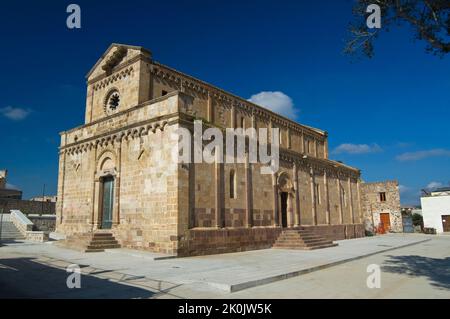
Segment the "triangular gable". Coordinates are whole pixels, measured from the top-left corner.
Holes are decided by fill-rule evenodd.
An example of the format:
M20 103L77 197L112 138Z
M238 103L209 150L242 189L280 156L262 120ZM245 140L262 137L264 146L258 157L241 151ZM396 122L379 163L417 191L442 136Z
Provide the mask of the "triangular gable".
M119 64L125 60L131 59L137 55L143 54L151 58L151 52L147 49L140 46L136 46L113 43L108 48L102 55L91 69L86 76L86 80L104 73L108 66L114 67L116 63Z

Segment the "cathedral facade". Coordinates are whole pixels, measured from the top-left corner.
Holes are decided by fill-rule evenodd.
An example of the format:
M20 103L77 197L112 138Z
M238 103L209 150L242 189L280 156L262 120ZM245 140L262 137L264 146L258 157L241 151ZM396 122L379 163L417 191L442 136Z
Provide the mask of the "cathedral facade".
M306 229L330 240L363 237L364 231L360 190L360 170L328 159L327 132L300 124L195 78L154 61L150 52L142 47L112 44L87 75L87 93L84 125L61 133L56 230L69 236L107 232L112 233L121 246L183 256L270 248L283 231L291 229ZM201 120L204 127L229 128L256 128L279 129L279 170L271 174L262 174L259 163L178 163L171 160L178 141L173 139L180 127L192 131L195 120Z

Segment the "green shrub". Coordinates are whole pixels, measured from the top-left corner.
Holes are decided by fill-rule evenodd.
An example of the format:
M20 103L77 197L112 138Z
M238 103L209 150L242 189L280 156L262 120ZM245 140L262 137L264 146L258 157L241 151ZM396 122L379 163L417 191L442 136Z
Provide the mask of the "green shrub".
M416 213L412 215L412 221L414 226L419 226L423 227L423 216L419 214Z

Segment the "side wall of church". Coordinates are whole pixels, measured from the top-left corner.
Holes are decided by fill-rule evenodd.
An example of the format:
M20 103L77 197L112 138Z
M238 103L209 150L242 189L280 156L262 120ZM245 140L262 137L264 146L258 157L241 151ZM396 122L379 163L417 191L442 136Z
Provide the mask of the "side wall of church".
M225 92L216 90L211 86L203 82L187 76L182 75L178 72L160 64L152 64L150 77L151 87L151 98L157 98L175 90L181 91L193 97L194 97L193 107L193 113L197 119L210 123L221 128L248 128L252 127L257 129L275 127L280 129L280 147L299 153L304 153L310 156L324 159L328 159L328 153L327 134L318 132L308 127L297 124L283 118L272 112L249 104Z

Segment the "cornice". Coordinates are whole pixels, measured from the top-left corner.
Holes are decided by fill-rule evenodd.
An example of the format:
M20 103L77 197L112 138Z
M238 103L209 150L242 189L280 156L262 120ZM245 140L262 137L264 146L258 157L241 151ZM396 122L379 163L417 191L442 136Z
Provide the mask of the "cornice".
M151 61L152 60L148 57L141 53L128 60L121 63L120 63L109 71L108 72L104 72L101 74L87 81L88 86L89 85L109 77L113 75L119 71L130 66L131 65L140 60L145 60L150 63Z
M246 113L249 115L254 115L266 122L271 122L277 125L281 125L294 131L302 134L306 132L308 134L322 140L326 137L325 131L305 126L275 113L260 106L216 87L208 83L188 75L157 62L153 61L150 70L151 74L167 81L171 81L184 89L189 89L205 95L209 94L213 98L229 107L233 106L238 108L238 111Z
M312 169L314 171L322 173L326 171L328 176L350 177L357 179L360 177L360 170L331 160L307 156L303 154L293 152L289 150L284 149L280 149L280 160L284 161L289 163L296 164L299 169L303 167L303 168Z
M137 138L146 135L150 133L154 133L158 130L163 131L167 125L172 125L177 119L180 113L178 112L147 120L135 123L100 134L68 144L59 148L61 153L66 153L70 154L77 153L89 150L98 145L102 146L111 143Z

